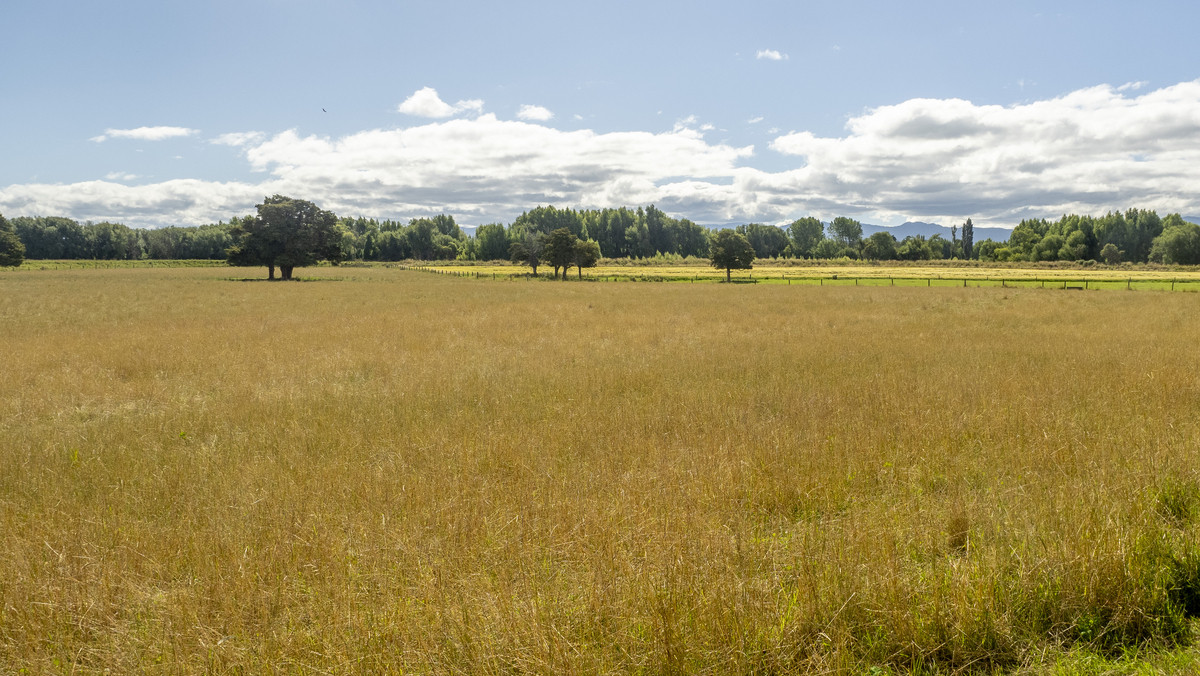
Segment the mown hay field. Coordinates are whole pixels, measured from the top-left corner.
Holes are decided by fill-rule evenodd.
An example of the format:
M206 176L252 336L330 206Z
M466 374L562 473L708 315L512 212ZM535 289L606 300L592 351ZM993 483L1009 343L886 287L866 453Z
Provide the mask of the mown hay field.
M754 673L1053 672L1062 665L1193 670L1191 615L1200 610L1200 477L1196 461L1200 435L1200 295L1156 292L1067 293L1046 289L652 284L504 283L385 268L322 268L303 271L304 283L241 282L244 270L182 269L25 270L0 276L0 672L37 673Z
M768 261L757 261L751 270L732 270L731 281L745 283L833 286L933 286L1006 287L1096 289L1200 291L1200 270L1193 266L1083 266L1061 265L1025 268L974 263L956 265L948 261L940 265L874 263L844 264L828 261ZM712 268L703 259L689 260L673 264L660 264L626 261L605 263L582 271L572 267L568 277L596 282L655 281L704 283L725 281L725 271ZM444 275L496 279L525 279L533 277L529 267L493 262L407 262L399 265ZM539 266L538 277L548 279L554 274L551 266Z

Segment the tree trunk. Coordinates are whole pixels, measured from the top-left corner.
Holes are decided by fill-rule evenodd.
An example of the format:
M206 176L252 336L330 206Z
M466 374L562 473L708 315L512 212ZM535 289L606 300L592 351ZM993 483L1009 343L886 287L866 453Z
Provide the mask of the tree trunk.
M578 276L578 277L581 281L582 277L582 267L577 266Z
M282 280L289 281L292 279L293 266L280 266Z
M727 268L727 282L731 282L731 268Z
M270 282L275 280L275 265L268 265L269 272L269 276L268 278Z

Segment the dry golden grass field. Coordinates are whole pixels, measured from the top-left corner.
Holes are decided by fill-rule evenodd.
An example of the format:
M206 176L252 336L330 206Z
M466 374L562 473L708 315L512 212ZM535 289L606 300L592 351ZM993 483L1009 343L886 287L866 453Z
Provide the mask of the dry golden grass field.
M1200 610L1200 294L1150 291L1069 292L1037 288L497 282L377 267L303 269L304 283L241 282L262 272L216 268L22 270L0 276L0 673L784 674L789 673L1189 673L1199 667L1190 615Z

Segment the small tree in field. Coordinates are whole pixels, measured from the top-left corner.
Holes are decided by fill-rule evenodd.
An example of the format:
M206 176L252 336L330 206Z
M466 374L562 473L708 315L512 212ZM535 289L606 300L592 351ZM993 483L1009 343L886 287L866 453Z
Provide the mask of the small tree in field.
M512 263L531 266L532 274L536 277L538 267L541 261L544 244L544 235L540 233L526 232L523 239L511 244L510 249L510 257Z
M342 260L342 231L334 214L318 208L312 202L276 195L267 198L257 206L257 216L235 220L231 233L236 244L228 250L228 264L238 266L267 266L270 280L275 279L275 267L279 266L282 280L292 280L293 268L313 265L324 259L336 263Z
M567 270L574 263L576 256L576 245L579 239L566 228L558 228L544 237L544 245L542 249L542 260L553 267L556 279L561 268L562 278L565 282Z
M1113 265L1121 262L1123 251L1121 251L1111 242L1105 244L1099 254L1106 264Z
M727 274L727 282L731 280L731 269L751 269L755 256L753 247L745 236L729 228L718 232L710 246L710 258L712 266L719 269L724 268Z
M582 269L596 266L601 256L601 251L599 245L595 240L588 240L577 240L575 247L575 258L574 262L578 272L579 278L582 279Z

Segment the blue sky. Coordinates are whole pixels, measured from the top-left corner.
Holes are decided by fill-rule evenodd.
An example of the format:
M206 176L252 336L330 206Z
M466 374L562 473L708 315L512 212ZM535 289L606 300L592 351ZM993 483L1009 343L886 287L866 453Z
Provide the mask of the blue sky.
M1200 215L1200 43L1193 35L1200 9L1191 2L764 2L414 2L289 0L84 2L12 0L0 9L0 158L0 214L57 215L143 227L208 223L247 213L269 193L307 198L342 215L401 219L447 212L466 225L505 221L540 203L579 208L651 204L701 223L787 222L802 216L849 216L880 225L916 220L1010 226L1022 219L1138 207Z

